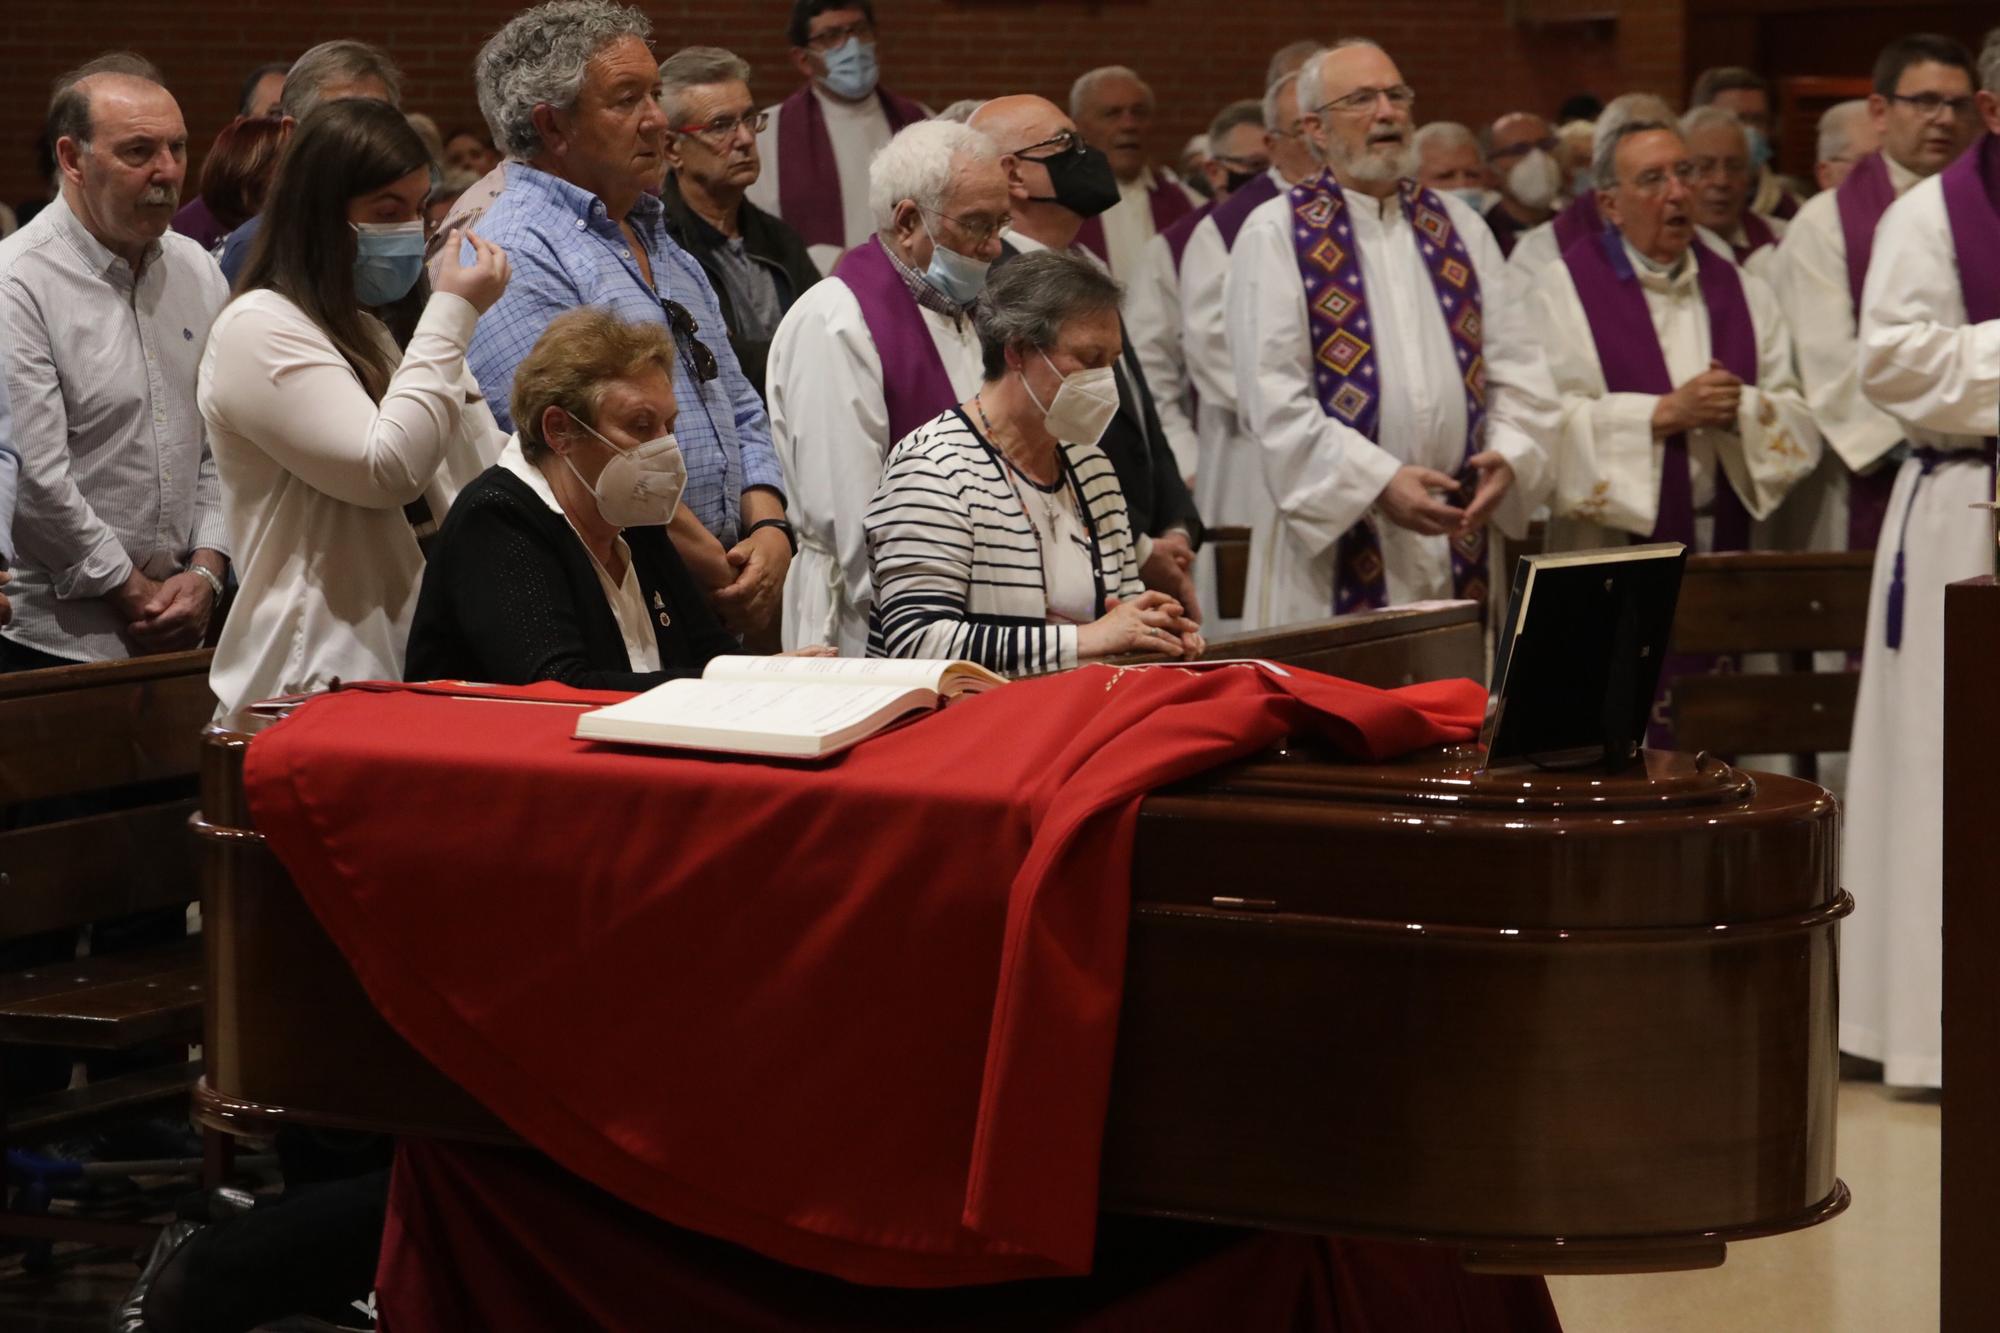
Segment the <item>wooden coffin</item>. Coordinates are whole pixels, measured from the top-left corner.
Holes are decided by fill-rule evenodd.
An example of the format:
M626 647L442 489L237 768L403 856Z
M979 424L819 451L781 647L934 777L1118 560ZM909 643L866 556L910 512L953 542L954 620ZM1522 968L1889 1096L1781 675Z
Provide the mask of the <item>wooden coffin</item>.
M1815 785L1681 754L1648 753L1644 769L1624 775L1478 774L1473 746L1386 765L1354 764L1302 747L1224 769L1147 799L1137 841L1126 993L1104 1149L1102 1196L1107 1209L1454 1244L1477 1266L1528 1271L1628 1271L1719 1264L1727 1241L1812 1225L1846 1206L1834 1172L1836 922L1852 906L1837 884L1838 827L1831 797ZM196 1098L206 1124L247 1133L293 1122L482 1141L512 1142L505 1128L389 1030L251 825L241 788L241 753L266 719L238 715L208 732L200 831L207 851L208 1075ZM1453 610L1352 621L1229 645L1385 684L1480 671L1478 625Z

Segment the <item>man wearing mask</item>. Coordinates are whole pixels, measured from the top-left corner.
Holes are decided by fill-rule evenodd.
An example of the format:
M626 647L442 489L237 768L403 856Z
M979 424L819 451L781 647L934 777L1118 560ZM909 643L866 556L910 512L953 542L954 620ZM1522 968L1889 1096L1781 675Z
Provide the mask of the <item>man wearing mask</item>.
M1034 95L1020 95L989 100L969 122L998 146L1008 182L1011 225L1004 238L1002 263L1025 252L1078 248L1082 221L1104 210L1116 194L1115 178L1103 154L1083 143L1073 122L1054 104ZM1199 621L1191 570L1203 527L1160 420L1128 329L1121 327L1122 351L1112 368L1117 402L1096 442L1114 466L1132 524L1141 576L1148 587L1174 596Z
M665 153L670 172L661 197L674 238L702 264L720 304L731 344L751 385L764 394L770 342L787 308L821 277L799 236L782 221L748 203L743 195L762 170L755 137L763 116L755 111L749 85L750 66L734 54L716 47L688 47L661 64L661 102L669 121Z
M1477 213L1459 200L1415 185L1412 117L1415 95L1385 51L1365 39L1348 39L1302 68L1298 102L1315 147L1330 171L1266 202L1245 223L1231 257L1226 314L1241 414L1260 452L1272 510L1253 542L1247 599L1254 623L1269 625L1449 595L1485 603L1491 579L1485 525L1494 518L1519 535L1543 489L1555 423L1552 388L1533 353L1497 247Z
M1769 82L1753 71L1742 67L1716 67L1701 72L1692 89L1688 103L1690 111L1712 106L1735 113L1745 129L1752 176L1748 207L1758 214L1789 222L1802 205L1801 191L1774 170L1773 120Z
M1512 112L1499 117L1486 131L1488 169L1501 197L1483 215L1504 256L1511 256L1520 234L1549 220L1564 186L1564 169L1558 156L1560 140L1544 118L1529 112Z
M1076 242L1107 263L1115 277L1128 283L1140 270L1148 242L1198 207L1201 202L1167 168L1149 165L1145 141L1153 120L1155 101L1151 88L1130 68L1108 65L1085 73L1071 86L1069 115L1085 143L1108 159L1118 190L1117 206L1084 221Z
M983 379L980 345L971 315L1008 219L1008 184L993 144L985 135L956 122L935 120L901 129L869 166L867 197L878 221L875 233L840 259L829 279L813 287L788 311L771 344L767 387L774 441L783 464L800 553L785 590L782 638L785 648L834 643L843 655L864 656L873 589L863 518L892 445L946 409L970 398Z
M1690 202L1695 223L1725 240L1735 261L1769 279L1769 266L1786 226L1783 220L1759 213L1750 207L1752 171L1752 135L1734 113L1714 105L1694 109L1681 118L1680 129L1689 151L1694 173Z
M877 33L872 0L795 0L787 32L794 66L808 82L772 109L757 144L761 160L772 164L746 194L752 204L778 216L805 239L814 262L827 273L846 250L863 243L877 230L869 198L869 162L900 129L929 117L929 109L880 87L876 51Z
M1792 330L1804 391L1831 454L1785 513L1787 544L1806 550L1871 550L1877 546L1906 435L1903 424L1864 397L1858 375L1857 320L1878 224L1890 205L1921 181L1943 170L1972 141L1980 124L1972 102L1977 76L1971 53L1956 39L1934 34L1912 34L1889 44L1877 57L1867 111L1880 150L1862 155L1841 183L1806 201L1780 247L1775 286Z
M1476 137L1465 125L1456 122L1436 121L1422 126L1413 137L1418 163L1414 178L1421 187L1453 194L1482 214L1491 201L1486 185L1488 177L1485 160Z
M1197 461L1194 497L1207 523L1256 529L1269 510L1260 457L1239 418L1233 360L1227 337L1225 289L1231 251L1245 221L1260 205L1323 170L1299 115L1298 70L1306 61L1302 57L1272 83L1259 106L1270 167L1261 175L1240 182L1228 198L1192 227L1180 261L1182 347L1196 404ZM1211 608L1216 606L1214 561L1205 558L1197 564L1197 583ZM1226 633L1258 627L1248 616L1232 622L1210 621L1215 633Z

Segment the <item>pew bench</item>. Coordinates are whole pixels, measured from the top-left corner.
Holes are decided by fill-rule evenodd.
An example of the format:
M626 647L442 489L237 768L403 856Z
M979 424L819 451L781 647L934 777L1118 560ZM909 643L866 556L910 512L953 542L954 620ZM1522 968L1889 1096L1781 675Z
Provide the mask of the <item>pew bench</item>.
M74 933L93 923L186 905L200 896L188 821L194 810L200 733L215 709L207 683L210 651L197 651L0 675L0 949L16 948L15 967L0 971L0 1046L87 1052L138 1052L156 1044L200 1041L205 983L199 937L118 951L18 965L23 942ZM91 1130L121 1119L184 1105L201 1065L180 1058L53 1092L0 1102L0 1134L11 1147ZM0 1234L115 1244L144 1242L153 1230L136 1224L0 1211Z

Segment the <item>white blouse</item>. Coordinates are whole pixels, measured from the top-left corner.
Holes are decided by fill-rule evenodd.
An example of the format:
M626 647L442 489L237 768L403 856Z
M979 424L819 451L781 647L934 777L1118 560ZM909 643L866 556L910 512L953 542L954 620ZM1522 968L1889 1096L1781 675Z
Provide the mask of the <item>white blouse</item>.
M458 492L497 458L503 439L464 361L478 315L473 306L453 294L433 295L379 405L373 401L326 334L290 300L267 289L234 299L212 326L198 375L197 398L218 467L240 589L215 653L209 680L224 713L264 698L322 688L332 680L399 679L424 563L405 505L421 498L440 522ZM386 328L368 318L386 349L396 351Z

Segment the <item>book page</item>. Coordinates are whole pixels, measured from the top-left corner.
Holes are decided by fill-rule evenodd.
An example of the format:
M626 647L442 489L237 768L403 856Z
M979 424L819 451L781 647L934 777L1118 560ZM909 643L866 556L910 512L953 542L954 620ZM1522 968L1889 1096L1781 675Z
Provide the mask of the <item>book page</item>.
M936 659L746 656L729 656L713 658L703 672L704 681L785 679L804 682L865 685L892 684L952 695L1005 682L1003 678L971 663Z
M925 693L895 683L829 688L823 682L783 680L681 680L670 681L630 700L598 710L579 720L579 737L677 742L697 747L731 748L730 739L791 738L822 741L853 728L870 729L870 724L929 703ZM811 753L819 747L811 746L799 752Z

